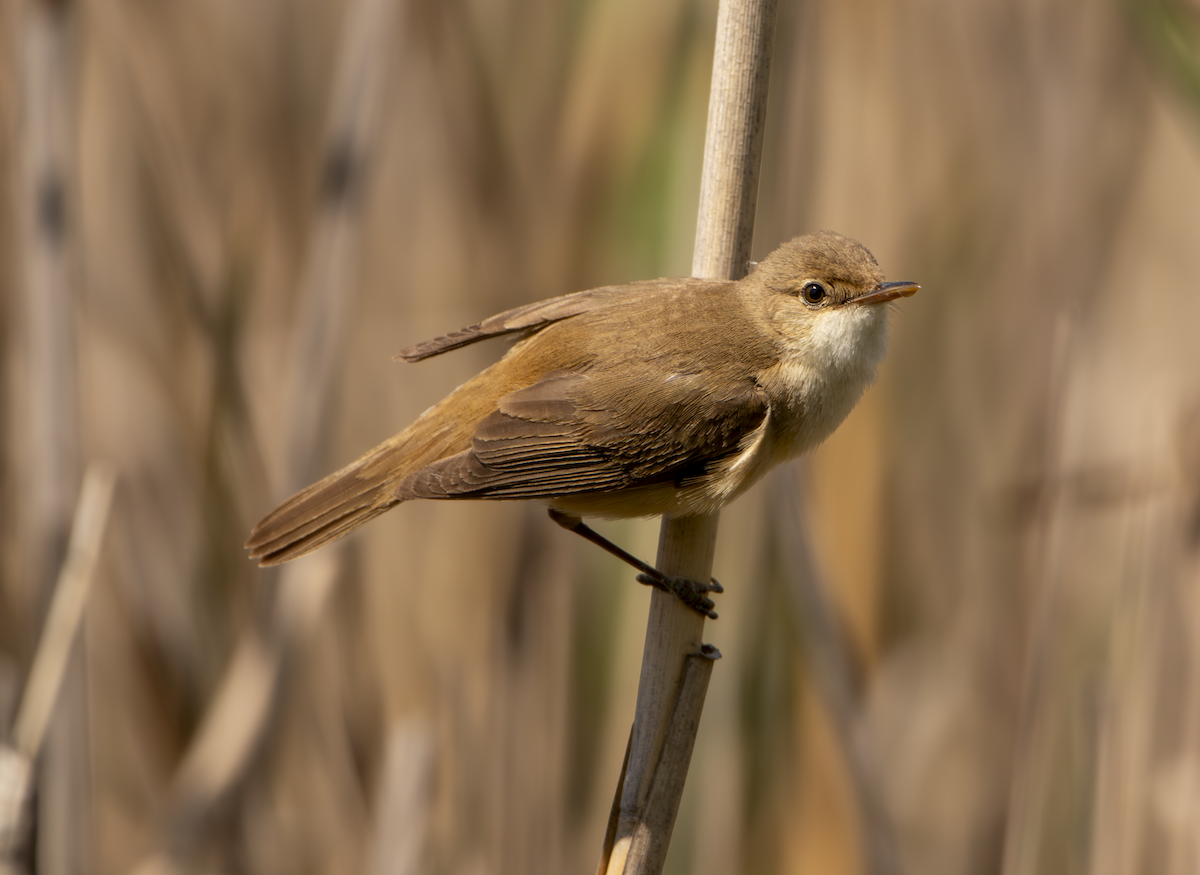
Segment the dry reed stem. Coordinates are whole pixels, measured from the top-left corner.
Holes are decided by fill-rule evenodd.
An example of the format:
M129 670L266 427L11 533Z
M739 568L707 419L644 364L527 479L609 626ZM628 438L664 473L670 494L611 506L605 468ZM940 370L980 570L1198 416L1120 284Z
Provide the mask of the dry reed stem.
M115 482L115 473L106 464L94 463L87 470L75 514L65 561L59 573L46 621L30 671L13 729L13 740L18 751L33 760L40 753L46 731L58 697L83 614L108 518Z
M417 875L429 869L425 846L431 813L438 743L432 727L417 717L398 725L391 733L382 773L382 787L375 821L377 825L366 868L369 875Z
M1108 648L1103 693L1098 715L1091 781L1091 806L1087 814L1089 827L1081 838L1087 843L1084 856L1089 875L1121 875L1138 872L1146 841L1146 826L1153 809L1152 783L1156 775L1155 755L1173 751L1154 751L1155 720L1160 712L1156 707L1164 692L1162 688L1166 632L1163 612L1170 609L1152 578L1156 571L1154 546L1174 534L1171 516L1161 502L1144 502L1124 514L1127 581L1116 597L1106 644ZM1171 847L1170 835L1154 836L1157 847Z
M1053 490L1045 490L1034 519L1037 542L1034 573L1034 607L1025 655L1019 721L1015 746L1002 865L1004 875L1016 875L1036 871L1036 857L1042 834L1042 817L1045 797L1036 784L1047 772L1051 710L1044 698L1049 695L1053 642L1062 607L1061 564L1067 509ZM1044 413L1045 443L1044 476L1054 482L1066 467L1064 437L1072 326L1066 313L1058 316L1051 347L1046 409Z
M693 276L724 279L739 279L746 274L753 236L772 50L775 28L777 0L726 0L719 8L696 238L693 259Z
M403 0L359 0L351 13L341 47L341 60L331 104L331 119L324 147L319 210L301 291L288 368L293 377L290 386L285 493L290 493L305 486L315 476L330 429L329 410L344 344L344 330L357 281L357 247L363 221L364 176L379 123L394 19L404 4Z
M18 857L28 839L28 813L31 796L32 764L29 758L10 745L0 743L0 875L5 875L9 870L5 863Z
M20 214L23 226L22 281L26 308L30 387L27 406L28 456L22 467L27 477L26 514L34 556L31 582L38 590L30 596L39 622L63 556L80 480L78 382L74 323L77 256L73 226L75 163L75 93L74 72L76 41L71 4L27 3L20 44L24 124L21 128Z
M683 674L666 731L670 743L665 744L653 774L645 804L645 814L635 826L626 856L632 871L653 873L663 871L675 817L683 790L713 666L720 653L711 645L702 645L700 652L687 654Z
M618 780L611 807L599 862L597 866L597 875L605 875L612 857L620 823L621 801L621 795L624 785L629 762L632 731L627 743Z
M678 795L655 794L654 804L665 811L650 809L651 790L658 770L665 761L677 761L680 750L691 751L700 711L672 719L681 706L684 672L690 658L701 652L704 617L686 606L674 595L656 590L652 593L629 757L623 773L617 829L606 871L610 873L650 873L660 871L663 860L645 855L650 847L661 846L664 858L684 784L678 783ZM717 517L692 516L670 521L664 518L656 566L670 574L704 581L711 575ZM689 696L686 703L697 709L703 707L703 694ZM671 735L672 726L690 728L690 734ZM659 831L653 835L646 835L652 825ZM649 868L656 860L658 868Z
M13 747L0 753L4 757L0 779L0 860L13 853L26 834L21 819L26 815L32 764L42 751L46 730L55 709L78 634L107 523L116 476L107 465L95 463L88 469L76 509L66 556L53 592L46 622L36 650L12 731Z
M362 189L370 146L377 133L390 41L400 0L361 0L350 11L339 54L339 69L331 104L329 126L324 149L319 212L313 225L287 373L291 375L283 477L284 492L297 488L310 478L329 432L330 417L323 415L330 407L355 277L356 249L362 222ZM275 716L281 683L294 645L308 635L328 600L338 576L340 550L331 548L287 567L279 574L268 613L243 633L215 699L176 776L163 846L185 849L195 837L211 808L242 781ZM142 862L142 872L173 865L169 856L154 856Z
M1181 691L1195 689L1198 675L1195 642L1195 542L1189 543L1190 480L1187 462L1168 477L1161 472L1162 457L1148 453L1128 470L1125 493L1114 498L1122 503L1122 579L1107 620L1102 686L1096 711L1096 742L1089 788L1088 827L1080 838L1088 844L1079 855L1091 875L1120 875L1150 871L1170 875L1195 872L1200 858L1194 825L1200 812L1200 772L1196 755L1200 711L1195 696L1181 696ZM1151 421L1141 429L1137 439L1143 446L1162 446L1167 442ZM1196 435L1185 428L1181 437L1192 444L1184 452L1194 452Z
M845 626L841 624L820 577L808 537L809 529L795 480L778 471L771 481L771 516L776 523L783 566L789 570L790 590L806 662L827 709L843 752L858 816L865 874L870 875L896 875L899 869L894 838L883 797L867 747L855 692L853 658Z
M27 318L28 392L26 406L28 445L19 466L24 476L21 517L29 525L23 536L28 547L23 610L30 628L35 630L45 617L56 576L66 554L72 511L80 487L79 396L75 323L75 288L78 277L78 236L75 232L78 22L74 3L30 2L25 5L19 47L23 122L20 138L20 213L23 226L22 289ZM82 650L71 648L63 671L60 718L51 725L48 738L37 742L47 752L37 779L36 866L47 875L76 871L85 864L83 837L90 833L90 772L86 683Z
M656 590L652 594L630 752L620 788L620 808L615 839L606 866L607 873L660 873L678 809L712 661L704 657L705 670L695 675L684 671L701 649L704 618L671 596ZM725 0L719 6L693 275L736 280L745 273L752 238L775 19L776 0ZM657 565L664 573L702 581L710 578L719 515L662 519ZM656 773L661 769L674 777L659 785ZM685 674L695 683L683 695Z

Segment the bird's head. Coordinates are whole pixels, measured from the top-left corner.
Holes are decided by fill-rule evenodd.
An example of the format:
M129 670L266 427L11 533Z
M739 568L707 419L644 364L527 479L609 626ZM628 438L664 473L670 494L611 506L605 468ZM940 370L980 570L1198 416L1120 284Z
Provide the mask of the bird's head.
M740 284L751 313L762 313L763 329L777 338L784 355L818 371L857 365L869 367L871 374L886 352L887 308L880 305L915 293L920 287L914 282L887 282L873 255L859 242L834 232L820 231L791 239L764 258Z

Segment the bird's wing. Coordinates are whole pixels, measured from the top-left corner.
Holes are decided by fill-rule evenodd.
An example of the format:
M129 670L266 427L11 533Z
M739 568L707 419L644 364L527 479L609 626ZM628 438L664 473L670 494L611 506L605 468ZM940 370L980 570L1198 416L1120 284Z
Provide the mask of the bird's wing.
M764 392L750 380L714 394L700 378L675 374L658 386L613 385L618 376L609 371L602 382L586 372L553 371L533 385L500 398L495 410L479 422L470 449L423 467L398 485L394 498L454 498L535 499L641 487L670 482L683 485L700 478L739 451L763 423L769 410Z
M645 294L653 288L665 284L675 285L712 284L711 280L684 277L668 279L643 281L619 286L609 286L579 292L521 306L488 318L479 323L404 349L395 355L394 359L415 362L489 338L515 333L536 331L553 323L591 310Z

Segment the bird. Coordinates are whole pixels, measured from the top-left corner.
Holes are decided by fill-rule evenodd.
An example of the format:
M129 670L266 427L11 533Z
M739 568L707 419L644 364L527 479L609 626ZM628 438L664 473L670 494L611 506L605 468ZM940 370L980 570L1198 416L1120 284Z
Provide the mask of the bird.
M553 521L602 546L639 570L638 581L669 589L700 613L716 618L708 591L721 591L720 585L671 578L597 534L584 518L678 517L717 512L777 465L815 448L838 427L874 380L887 349L888 303L918 291L916 282L887 282L876 260L861 243L833 231L817 231L786 241L735 282L681 276L601 287L527 304L399 352L394 358L415 363L492 337L509 336L516 340L505 355L419 416L412 424L342 468L288 498L254 526L246 543L251 558L266 567L294 559L348 533L399 503L420 499L534 500L546 503Z

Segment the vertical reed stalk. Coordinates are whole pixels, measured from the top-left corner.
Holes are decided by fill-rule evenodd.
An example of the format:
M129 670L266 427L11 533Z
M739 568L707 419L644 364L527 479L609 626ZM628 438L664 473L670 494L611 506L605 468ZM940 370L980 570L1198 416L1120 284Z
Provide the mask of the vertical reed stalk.
M883 794L864 733L861 702L856 698L854 660L850 642L822 580L809 537L809 526L794 475L795 468L778 469L770 481L770 512L778 527L777 543L784 566L789 569L789 588L807 669L824 703L845 758L847 777L858 819L863 875L898 875L899 865L896 845Z
M363 188L370 150L377 132L394 20L403 0L360 0L348 12L322 158L321 197L311 230L290 359L284 371L290 375L288 425L282 470L283 495L310 479L329 431L331 402L357 275L356 249L363 218ZM203 723L176 774L163 844L171 848L186 847L211 814L211 809L241 783L275 718L277 700L293 643L315 625L338 577L338 550L328 550L304 562L288 566L279 575L268 609L243 635ZM148 872L169 864L169 856L144 859L139 871Z
M703 618L670 594L652 591L636 714L616 812L612 846L604 846L599 869L610 873L656 873L662 870L700 717L715 650L702 650ZM777 0L723 0L719 8L693 272L696 276L735 280L745 274L752 238ZM666 574L704 581L711 575L719 515L663 518L656 566Z
M32 630L42 625L51 597L56 575L65 558L73 508L80 486L79 397L75 327L75 289L79 262L75 229L77 22L75 4L68 2L27 2L19 28L22 125L20 141L19 207L23 248L21 285L25 304L28 381L25 409L26 455L17 466L24 476L22 494L27 558L24 612ZM50 875L81 870L90 829L87 699L81 649L72 648L66 664L56 719L49 726L38 776L37 869Z

